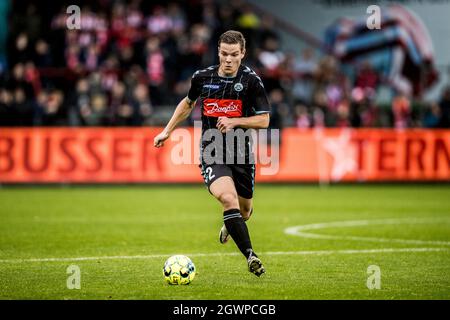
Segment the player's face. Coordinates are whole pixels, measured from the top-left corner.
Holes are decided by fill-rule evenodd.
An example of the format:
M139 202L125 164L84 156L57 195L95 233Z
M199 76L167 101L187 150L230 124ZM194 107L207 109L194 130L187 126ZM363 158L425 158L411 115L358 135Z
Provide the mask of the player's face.
M244 58L245 54L245 49L242 49L239 43L234 44L220 43L219 50L219 58L220 62L219 73L220 73L226 76L235 76L243 58Z

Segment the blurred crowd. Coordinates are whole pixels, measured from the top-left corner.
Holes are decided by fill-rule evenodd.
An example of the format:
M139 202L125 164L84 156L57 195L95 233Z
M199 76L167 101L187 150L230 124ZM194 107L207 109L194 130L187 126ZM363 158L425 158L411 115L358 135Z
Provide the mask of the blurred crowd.
M223 2L211 0L171 1L126 1L99 0L95 1L79 1L81 10L81 29L67 28L67 18L71 15L65 11L70 4L62 2L45 7L30 1L13 2L9 14L9 27L6 39L6 59L0 59L0 126L131 126L158 125L158 108L175 107L179 100L186 96L192 74L198 69L217 63L217 41L220 34L229 29L241 30L247 38L247 55L244 62L261 75L272 105L271 128L294 127L302 128L319 127L392 127L399 128L418 127L435 128L450 127L450 87L443 90L440 100L433 103L417 103L411 98L398 93L389 105L381 106L376 103L377 92L383 81L369 63L360 64L352 78L342 73L339 61L308 48L293 52L282 51L281 37L272 16L257 14L252 7L241 0ZM195 111L191 120L199 119L199 112Z

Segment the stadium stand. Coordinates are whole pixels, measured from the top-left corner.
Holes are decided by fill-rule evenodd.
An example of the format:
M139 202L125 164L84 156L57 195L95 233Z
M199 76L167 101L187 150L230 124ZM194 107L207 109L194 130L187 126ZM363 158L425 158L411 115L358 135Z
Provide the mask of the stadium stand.
M149 3L139 0L123 1L99 0L94 1L79 1L81 8L81 30L69 30L66 25L68 3L62 2L39 5L31 1L5 1L0 9L0 15L9 18L9 28L0 28L0 126L156 126L166 123L179 99L186 95L193 71L216 62L217 38L224 30L235 29L242 31L248 40L246 63L261 74L273 106L271 128L291 127L306 128L322 126L327 127L405 127L446 128L450 127L450 87L443 90L441 99L430 103L417 98L399 93L389 105L379 105L376 96L382 77L369 63L359 64L353 78L342 72L340 60L313 47L305 49L301 52L284 52L280 28L274 28L275 18L268 13L262 15L250 4L243 1L153 1ZM201 116L195 111L190 120L190 124Z

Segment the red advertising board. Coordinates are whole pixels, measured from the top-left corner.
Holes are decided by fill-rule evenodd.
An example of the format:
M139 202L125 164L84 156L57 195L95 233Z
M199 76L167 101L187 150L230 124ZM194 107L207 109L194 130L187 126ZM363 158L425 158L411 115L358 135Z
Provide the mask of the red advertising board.
M168 182L202 182L198 162L198 141L200 133L192 128L178 128L162 149L153 148L153 137L162 130L158 128L0 128L0 183L78 182L89 183ZM450 130L431 130L355 129L320 129L302 130L287 128L282 132L280 148L271 148L272 157L256 157L262 163L257 166L257 182L333 181L450 181ZM258 156L263 152L259 149ZM279 157L274 156L279 152Z

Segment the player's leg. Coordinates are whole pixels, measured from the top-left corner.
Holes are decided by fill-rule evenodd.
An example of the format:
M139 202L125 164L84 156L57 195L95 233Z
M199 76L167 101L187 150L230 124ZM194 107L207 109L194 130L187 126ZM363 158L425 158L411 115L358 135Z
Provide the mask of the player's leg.
M203 177L210 193L220 201L224 210L224 227L234 240L237 246L247 259L249 271L259 276L265 272L264 268L260 260L253 251L247 227L240 213L238 196L233 178L233 171L228 165L205 165L203 162L200 166Z
M245 222L249 219L253 212L253 200L244 198L238 195L239 203L239 208L241 212L242 218ZM230 239L230 235L228 232L227 228L224 224L220 230L219 235L219 242L223 244L227 243Z
M253 193L254 189L255 165L237 165L233 167L233 177L235 184L236 190L238 194L240 207L244 222L248 220L253 212ZM248 265L249 271L259 276L265 273L265 269L260 259L256 256L255 256L248 259Z
M248 220L253 212L252 199L247 199L242 197L238 195L239 205L240 210L243 220L246 221ZM224 223L219 233L219 242L223 244L227 243L230 237L230 236L226 227Z
M227 177L232 183L232 172L231 168L226 165L220 165L216 164L210 165L203 163L199 166L201 169L201 173L204 179L206 185L210 193L213 194L210 187L216 180L222 177ZM225 244L230 239L230 235L224 223L219 233L219 239L220 243ZM239 203L236 204L233 199L237 198L236 191L234 185L233 186L232 196L228 195L222 196L223 197L232 199L233 203L225 204L231 208L239 208ZM225 193L225 190L221 190L218 188L227 188L228 183L220 183L213 188L215 188L214 192L217 194ZM222 200L229 202L226 198Z
M224 223L226 228L240 250L247 259L249 268L250 271L258 276L265 272L261 262L257 256L253 251L249 234L248 229L240 213L238 195L232 178L228 176L222 176L214 181L209 187L211 194L217 198L222 204L224 212Z
M253 211L253 195L254 187L255 165L236 165L232 166L233 174L233 179L238 196L240 208L241 213L244 221L249 219ZM259 276L265 272L264 266L259 258L255 255L248 259L248 265L249 271Z
M211 183L209 189L211 193L222 205L224 211L232 209L239 209L239 202L237 193L234 184L233 179L229 176L221 176Z
M238 194L240 207L243 218L246 222L250 218L253 212L253 196L255 177L255 165L237 165L233 167L233 177L235 184L236 190Z
M220 243L226 243L230 235L235 241L242 253L247 256L247 252L245 250L251 248L250 238L244 234L248 234L248 230L241 230L243 227L237 227L237 230L243 231L243 235L233 235L233 229L236 229L236 226L240 225L240 220L245 226L242 216L240 212L238 196L235 188L233 179L229 176L222 176L216 180L210 185L209 189L212 195L222 204L224 215L224 223L219 236ZM236 237L240 239L242 237L244 242L242 249ZM248 243L246 242L248 237Z
M249 165L243 166L236 165L231 167L233 176L233 180L235 184L236 190L238 194L239 204L240 211L244 221L247 221L252 213L253 209L252 206L253 206L252 202L254 182L254 166ZM229 234L224 223L219 233L219 241L223 244L227 243L229 239Z
M251 216L253 212L253 200L252 198L248 199L238 195L239 205L242 217L243 217L244 221L248 221Z

